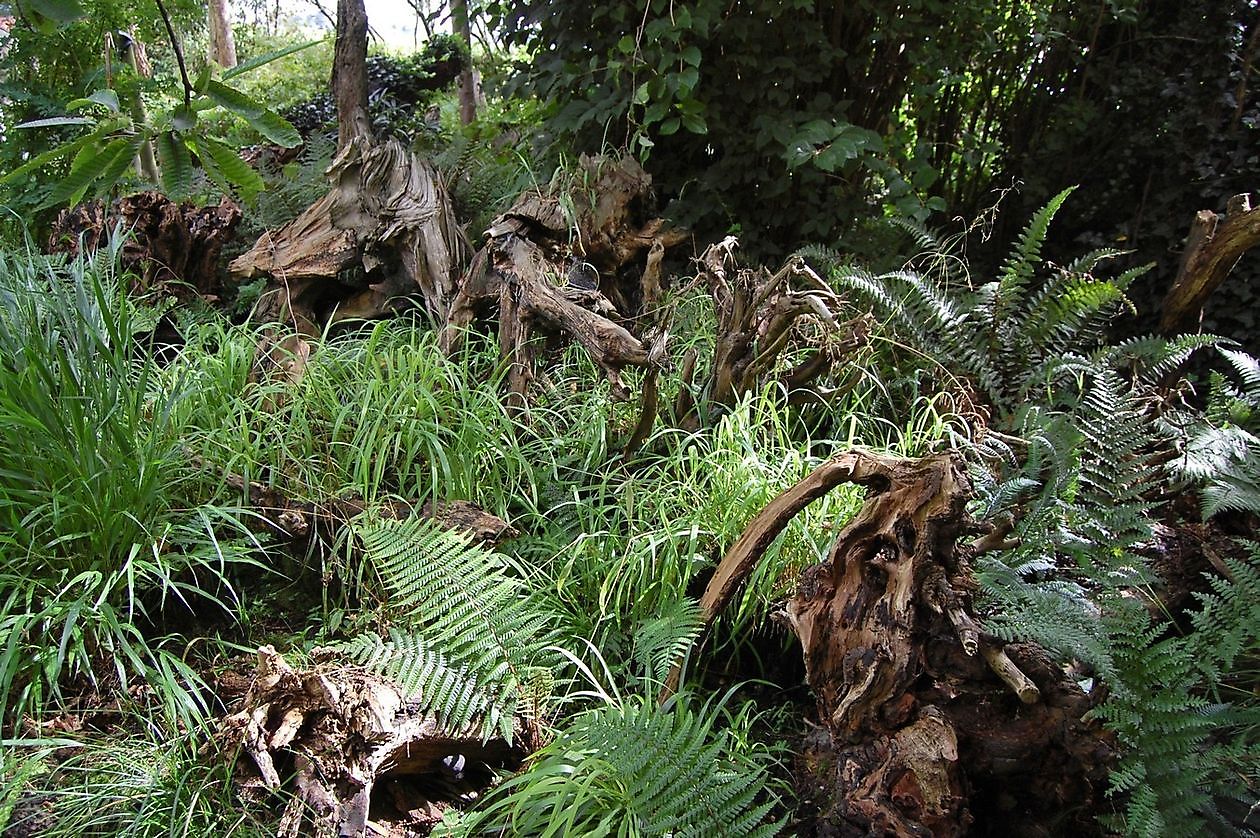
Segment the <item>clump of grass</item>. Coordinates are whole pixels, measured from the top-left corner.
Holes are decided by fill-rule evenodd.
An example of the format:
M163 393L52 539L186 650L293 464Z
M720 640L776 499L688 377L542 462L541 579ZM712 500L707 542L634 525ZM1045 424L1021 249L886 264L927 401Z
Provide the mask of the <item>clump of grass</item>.
M69 263L26 255L0 253L0 557L0 718L38 712L59 697L61 685L73 679L81 687L141 675L157 686L171 711L185 716L199 712L198 677L180 658L149 638L141 626L153 626L167 605L195 600L226 608L236 597L227 578L228 565L249 560L250 543L225 539L220 533L245 533L232 511L199 503L185 491L189 472L182 457L176 408L184 394L179 387L158 389L155 360L137 343L145 323L123 293L115 248Z

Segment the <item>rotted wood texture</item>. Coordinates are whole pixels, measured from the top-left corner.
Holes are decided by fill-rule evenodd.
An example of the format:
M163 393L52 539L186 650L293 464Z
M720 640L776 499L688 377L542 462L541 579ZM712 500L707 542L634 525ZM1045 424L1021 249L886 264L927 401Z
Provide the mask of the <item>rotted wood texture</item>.
M276 833L283 838L361 838L366 835L412 834L433 827L450 801L473 799L490 781L492 769L518 766L524 752L501 739L484 739L475 731L447 732L434 718L414 712L415 704L392 683L327 659L312 669L295 670L271 645L258 649L256 670L239 709L221 720L215 742L223 754L241 753L250 763L236 772L246 794L255 789L260 797L286 788L293 794Z
M1113 750L1106 733L1084 719L1098 697L1087 694L1039 648L1028 644L1007 644L986 632L971 610L971 561L980 550L1009 547L1006 527L976 524L965 512L973 491L961 458L949 453L910 460L856 449L833 457L769 504L752 522L721 562L700 601L707 624L733 599L768 547L802 508L841 484L854 482L867 490L863 506L838 535L826 561L802 573L797 590L778 616L800 638L807 680L817 702L817 716L797 756L797 774L818 804L817 817L800 834L835 835L949 836L966 834L973 825L995 826L1016 811L1030 829L1061 818L1065 806L1086 814L1102 795Z
M228 268L237 282L262 275L270 279L253 313L254 321L284 323L307 335L318 334L326 324L348 319L381 317L417 303L438 322L444 322L467 251L445 189L432 165L393 140L378 144L357 137L338 153L328 171L331 190L290 223L263 234L250 250L233 261Z
M1197 327L1204 306L1212 294L1224 281L1243 254L1260 243L1260 207L1252 208L1249 194L1240 194L1229 199L1224 217L1208 210L1198 211L1191 226L1178 274L1163 303L1160 327L1163 333L1170 334Z

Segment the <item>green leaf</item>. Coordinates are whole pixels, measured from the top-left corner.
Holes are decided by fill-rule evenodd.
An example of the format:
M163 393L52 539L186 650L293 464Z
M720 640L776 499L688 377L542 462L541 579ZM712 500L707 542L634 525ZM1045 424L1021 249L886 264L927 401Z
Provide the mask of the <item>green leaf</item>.
M287 56L327 42L329 38L322 38L294 45L259 56L237 65L223 73L222 78L225 81L258 68ZM204 90L202 86L198 86L197 90Z
M693 113L689 113L683 112L681 119L682 126L689 132L695 134L706 134L708 130L706 121L701 115Z
M634 104L639 105L645 104L649 100L648 83L645 82L637 87L633 96L632 100Z
M243 197L248 199L264 190L265 184L256 171L241 159L235 151L218 141L207 137L198 139L198 150L206 152L202 157L204 166L207 155L214 166L222 175L225 180L238 187Z
M301 137L293 126L265 106L252 99L242 92L212 79L207 85L207 93L215 102L244 119L248 124L270 141L287 148L295 147L301 143Z
M189 130L196 125L198 117L195 109L182 105L178 105L171 113L171 118L172 126L177 130L184 131Z
M701 64L702 56L701 50L694 44L683 49L681 53L682 60L693 67L697 67Z
M165 131L156 138L155 146L161 169L161 180L164 191L171 197L177 198L186 196L192 189L193 173L190 155L184 141L172 131Z
M127 152L129 143L127 139L120 138L112 141L99 150L86 145L81 149L67 177L57 184L42 206L52 206L68 201L72 204L77 202L87 188L113 166L118 156Z
M10 182L28 173L60 158L76 153L81 149L98 138L96 134L90 134L49 150L29 160L17 168L0 178L0 183Z
M38 14L59 23L66 23L82 17L86 14L79 0L26 0L25 5Z
M90 125L95 124L93 120L81 117L52 117L24 122L13 127L18 128L36 128L79 125Z
M144 138L138 135L128 140L124 153L119 154L111 164L103 171L98 179L95 195L102 196L115 186L118 181L130 166Z
M670 117L661 123L660 134L663 136L671 135L677 132L681 124L680 117Z

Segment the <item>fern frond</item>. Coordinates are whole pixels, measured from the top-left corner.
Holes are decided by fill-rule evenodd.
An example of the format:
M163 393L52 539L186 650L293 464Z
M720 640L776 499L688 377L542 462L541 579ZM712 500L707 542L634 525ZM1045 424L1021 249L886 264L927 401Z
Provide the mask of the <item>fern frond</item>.
M347 650L367 667L408 687L446 720L463 727L476 721L485 736L497 733L510 741L514 716L534 714L542 697L537 692L556 662L548 649L554 638L554 618L533 603L524 587L492 552L471 543L469 536L448 531L427 520L418 518L403 520L363 520L354 526L368 561L375 568L389 594L389 610L407 629L392 632L388 644L370 635L347 644Z
M663 683L672 667L684 657L698 638L704 625L703 614L698 602L686 597L663 605L658 616L640 623L635 630L633 640L634 658L646 675L657 683Z
M1051 222L1063 204L1076 187L1069 187L1056 195L1045 205L1036 212L1022 233L999 273L995 302L992 315L994 323L1002 323L1016 314L1025 305L1027 292L1041 259L1041 251Z
M710 834L764 838L778 834L784 825L769 818L775 802L766 788L767 773L762 760L738 752L729 731L714 729L719 715L706 708L696 711L683 699L663 708L648 700L634 700L621 707L609 705L583 714L533 758L528 769L503 783L480 809L444 823L434 835L471 835L491 833L522 835L594 835L699 836Z

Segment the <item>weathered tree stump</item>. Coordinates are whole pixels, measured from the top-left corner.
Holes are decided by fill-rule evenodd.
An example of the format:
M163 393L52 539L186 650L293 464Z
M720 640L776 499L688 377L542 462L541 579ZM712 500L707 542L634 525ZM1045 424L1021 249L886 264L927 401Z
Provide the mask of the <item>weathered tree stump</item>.
M798 758L814 797L821 797L817 822L803 834L844 835L953 836L1009 817L1004 834L1054 834L1065 812L1077 812L1086 826L1105 786L1112 745L1099 727L1083 719L1095 702L1037 646L1005 643L986 633L970 612L970 560L979 552L1008 545L1005 529L972 522L964 508L973 493L962 462L955 454L943 454L912 460L854 450L833 458L774 500L753 520L719 566L700 603L709 621L730 601L766 549L797 512L841 483L858 483L869 491L861 510L838 535L827 561L806 571L780 616L801 640L807 680L817 700L817 718Z
M1177 276L1163 302L1160 329L1165 335L1197 327L1205 304L1212 294L1225 280L1243 253L1260 243L1260 207L1252 208L1249 193L1230 197L1224 217L1209 210L1198 211L1191 226Z
M101 201L89 202L61 211L53 225L48 245L51 251L75 254L82 248L91 252L102 246L117 229L127 236L121 248L121 264L138 278L138 291L160 290L172 296L184 297L196 294L212 299L220 294L219 257L223 246L231 240L242 215L240 208L229 198L222 198L218 205L196 206L190 202L177 203L156 192L142 192L120 198L107 210Z
M478 731L446 731L434 718L414 712L415 703L392 683L329 660L305 672L293 669L271 646L258 649L256 672L239 710L221 720L216 740L222 753L248 755L253 771L237 769L245 789L288 790L292 796L277 833L281 837L357 838L390 832L376 821L382 820L411 829L431 828L450 801L471 799L490 782L492 769L517 767L525 752L502 739L481 737Z
M381 317L417 303L438 322L444 321L463 264L465 248L446 191L431 164L403 148L396 140L378 144L357 138L339 152L328 171L333 188L297 218L277 230L264 233L253 247L232 262L228 269L238 281L264 275L270 280L252 315L253 321L285 323L303 335L318 335L326 324L344 319Z

